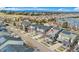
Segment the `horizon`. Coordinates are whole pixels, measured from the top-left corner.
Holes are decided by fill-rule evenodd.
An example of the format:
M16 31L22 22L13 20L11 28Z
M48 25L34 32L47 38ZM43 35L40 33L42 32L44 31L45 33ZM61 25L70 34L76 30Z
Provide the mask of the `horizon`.
M17 11L22 12L24 12L22 11L27 12L79 12L79 7L0 7L0 11L3 10L10 11L14 11L19 12Z

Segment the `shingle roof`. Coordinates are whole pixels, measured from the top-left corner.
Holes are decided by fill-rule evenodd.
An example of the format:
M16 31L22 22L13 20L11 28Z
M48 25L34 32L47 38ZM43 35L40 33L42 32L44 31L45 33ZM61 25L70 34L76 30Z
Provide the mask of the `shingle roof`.
M36 28L42 29L46 31L52 28L50 27L52 26L47 26L40 24L32 24L32 26L34 26Z
M7 38L5 39L10 40L21 41L21 38L16 38L8 36L4 36L4 38Z
M0 45L7 41L7 39L3 37L0 37Z
M68 40L72 39L73 41L75 39L77 35L71 32L63 30L61 33L63 36L61 37L68 38ZM60 35L60 34L59 33L59 35Z
M69 35L72 33L67 31L62 31L62 33Z
M31 22L27 21L23 21L22 23L24 26L28 26L31 25Z
M30 52L35 51L33 50L35 49L31 48L25 46L19 45L8 45L6 46L0 50L2 52Z

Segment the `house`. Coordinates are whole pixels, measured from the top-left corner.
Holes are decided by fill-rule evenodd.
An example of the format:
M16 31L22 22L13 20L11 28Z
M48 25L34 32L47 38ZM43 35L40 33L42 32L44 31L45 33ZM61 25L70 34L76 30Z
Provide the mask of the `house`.
M68 46L74 43L76 40L77 35L71 32L63 30L60 34L59 32L59 35L57 39L57 41L61 42L64 46Z
M66 19L62 18L58 19L56 19L57 23L61 25L59 26L62 26L64 22L67 22Z
M0 31L7 31L6 27L2 26L0 26Z
M35 50L33 48L27 47L23 45L15 45L9 44L7 45L1 49L0 50L2 52L33 52Z
M0 37L3 36L1 37L5 36L9 36L10 34L8 32L4 31L0 31Z
M73 50L75 52L79 52L79 36L76 38L78 39L75 46Z
M22 38L16 38L8 36L3 36L2 38L1 36L0 43L0 49L1 49L7 45L9 44L16 45L23 45L25 43L20 39Z
M53 27L45 34L48 35L53 35L53 36L61 30L61 29L57 27Z
M7 41L8 40L3 37L0 37L0 45Z
M6 31L6 27L2 21L0 21L0 31Z
M37 31L35 32L46 34L47 31L51 29L51 26L47 26L40 24L32 24L29 28L30 31Z
M3 25L3 21L0 20L0 25Z
M22 21L22 22L20 26L20 29L23 29L24 31L28 31L28 27L31 25L31 22L27 20L26 20Z
M47 23L51 26L57 27L61 26L61 23L55 22L49 22Z
M55 42L58 37L59 33L63 30L56 27L52 27L46 34L46 36L45 40L48 42Z

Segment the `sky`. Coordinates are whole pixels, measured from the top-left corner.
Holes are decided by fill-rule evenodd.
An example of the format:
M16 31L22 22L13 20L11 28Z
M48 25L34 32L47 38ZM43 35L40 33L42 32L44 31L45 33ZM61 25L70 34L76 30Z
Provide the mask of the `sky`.
M19 7L50 7L48 6L53 7L79 7L79 0L0 0L0 7L16 7L14 6Z
M0 0L0 10L19 10L20 11L25 10L29 11L27 10L34 10L37 11L35 10L44 11L60 11L71 12L75 12L79 11L79 0ZM31 8L14 8L16 7L33 7ZM6 7L14 7L12 8L4 8ZM44 8L40 8L40 7L44 7ZM45 8L46 6L47 8ZM48 8L49 6L50 8ZM53 8L51 8L51 7L52 7ZM55 7L57 8L54 8Z
M63 12L79 12L79 7L0 7L0 10L6 10L19 11L43 11L50 12L54 11Z

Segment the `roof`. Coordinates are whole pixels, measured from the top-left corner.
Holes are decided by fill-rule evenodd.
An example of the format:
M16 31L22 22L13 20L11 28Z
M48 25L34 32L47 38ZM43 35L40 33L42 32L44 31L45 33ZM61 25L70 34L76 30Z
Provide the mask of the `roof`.
M7 41L8 40L3 37L0 37L0 45Z
M71 40L69 39L74 40L75 39L77 35L72 33L72 32L67 31L63 30L59 35L62 35L59 37L62 37L64 41L65 40Z
M8 36L1 36L0 39L0 46L7 42L7 41L11 40L12 41L16 41L18 43L17 41L22 41L21 38L16 38ZM14 44L14 43L13 42L13 44ZM16 43L15 42L15 44L16 44Z
M53 27L53 29L59 30L61 29L57 27Z
M49 33L50 34L52 34L52 36L56 34L59 34L62 30L62 29L55 27L51 28L51 29Z
M46 31L52 28L50 27L52 26L47 26L40 24L32 24L31 26L35 27L36 28L42 29Z
M10 35L8 32L4 31L0 31L0 36L6 36Z
M73 34L71 32L67 31L63 31L61 32L68 35Z
M21 23L25 26L27 26L31 25L31 22L30 21L24 21Z
M7 38L5 39L10 40L21 41L21 38L16 38L9 36L4 36L4 38Z
M60 19L55 19L59 22L63 22L62 23L67 21L63 18Z
M35 49L31 48L21 45L8 45L6 46L0 50L2 52L30 52L35 51L33 50Z

